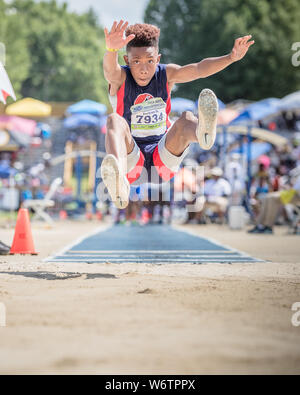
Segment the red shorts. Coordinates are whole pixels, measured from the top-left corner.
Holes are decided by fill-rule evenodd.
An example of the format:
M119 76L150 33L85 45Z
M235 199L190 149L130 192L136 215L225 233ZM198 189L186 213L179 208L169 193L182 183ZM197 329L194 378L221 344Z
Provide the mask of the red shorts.
M152 183L157 184L171 180L178 171L181 163L188 152L189 147L179 156L175 156L166 149L165 144L165 140L167 136L167 131L164 135L158 136L152 136L144 138L138 138L134 137L135 146L132 152L127 157L127 178L130 184L138 185L144 183Z

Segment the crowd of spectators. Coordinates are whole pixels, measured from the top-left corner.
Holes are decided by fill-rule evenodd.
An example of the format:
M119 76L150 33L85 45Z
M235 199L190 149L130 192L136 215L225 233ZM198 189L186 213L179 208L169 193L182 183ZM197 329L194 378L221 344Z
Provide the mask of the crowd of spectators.
M270 146L270 151L262 155L251 163L250 179L246 159L242 154L236 153L228 154L225 162L220 163L217 148L209 153L197 151L193 148L171 183L162 184L158 187L151 184L135 187L131 187L131 200L127 210L118 212L115 222L169 223L173 220L187 223L204 224L210 222L225 224L228 220L228 209L232 206L243 206L248 213L254 227L249 232L254 233L272 233L275 224L288 224L293 222L293 207L300 205L300 133L295 133L288 144L282 147Z

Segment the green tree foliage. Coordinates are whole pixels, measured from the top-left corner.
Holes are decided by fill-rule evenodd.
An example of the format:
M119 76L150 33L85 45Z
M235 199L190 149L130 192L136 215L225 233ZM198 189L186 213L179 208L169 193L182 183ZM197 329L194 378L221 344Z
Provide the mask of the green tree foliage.
M161 38L160 45L163 56L162 61L166 63L177 63L181 65L198 61L204 58L225 55L231 51L235 39L243 35L252 34L255 43L249 50L245 58L229 67L216 75L187 84L178 85L177 96L183 96L195 99L200 89L207 87L214 89L219 97L227 102L239 98L254 100L270 97L281 97L296 90L300 89L300 70L292 65L291 58L293 54L291 50L292 43L300 40L300 13L299 0L166 0L150 0L145 13L145 22L155 24L161 28Z
M101 63L105 48L103 31L97 21L97 17L92 9L81 15L68 11L67 4L59 5L55 0L38 2L31 0L15 0L7 6L8 14L12 14L21 19L25 27L21 34L30 57L29 71L22 80L21 92L23 96L29 96L46 101L75 101L87 98L107 103L107 85L104 79Z
M7 5L5 4L4 0L0 0L0 42L4 44L6 49L6 59L5 66L9 73L9 77L13 82L15 94L20 98L21 94L22 83L29 76L30 60L30 54L27 47L25 23L23 17L8 9Z

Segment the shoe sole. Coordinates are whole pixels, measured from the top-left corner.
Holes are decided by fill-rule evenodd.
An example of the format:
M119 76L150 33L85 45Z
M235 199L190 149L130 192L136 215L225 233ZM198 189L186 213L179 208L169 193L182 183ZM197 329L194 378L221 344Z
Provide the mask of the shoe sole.
M214 92L209 89L203 89L199 95L198 104L198 126L196 132L199 144L202 149L207 150L211 149L214 144L216 137L216 130L218 109L218 105L217 98Z
M101 176L105 185L107 188L113 202L117 208L122 209L127 208L129 201L129 192L127 199L121 194L122 185L121 184L122 180L121 180L119 167L116 158L112 155L107 155L103 160L101 167Z

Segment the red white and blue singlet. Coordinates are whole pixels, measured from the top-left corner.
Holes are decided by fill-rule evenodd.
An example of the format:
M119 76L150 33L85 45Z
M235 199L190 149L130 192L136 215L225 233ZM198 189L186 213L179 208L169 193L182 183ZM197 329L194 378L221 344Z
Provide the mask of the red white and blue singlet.
M170 92L168 87L166 69L166 65L159 64L153 77L148 85L143 87L137 84L132 76L129 66L122 66L126 73L126 79L117 94L117 101L116 112L120 115L125 118L130 128L133 137L140 139L146 138L149 143L157 139L157 136L162 136L170 126L169 115L171 108L171 103Z
M127 122L134 140L141 151L137 166L144 167L149 171L153 165L156 168L160 177L165 181L173 177L174 173L168 169L161 159L158 144L170 127L171 123L169 119L169 115L171 110L171 98L167 80L166 65L159 64L153 77L147 86L139 86L135 81L131 73L129 66L122 66L126 73L126 79L114 98L110 96L110 100L114 111L124 118ZM139 177L135 169L127 175L131 184Z

